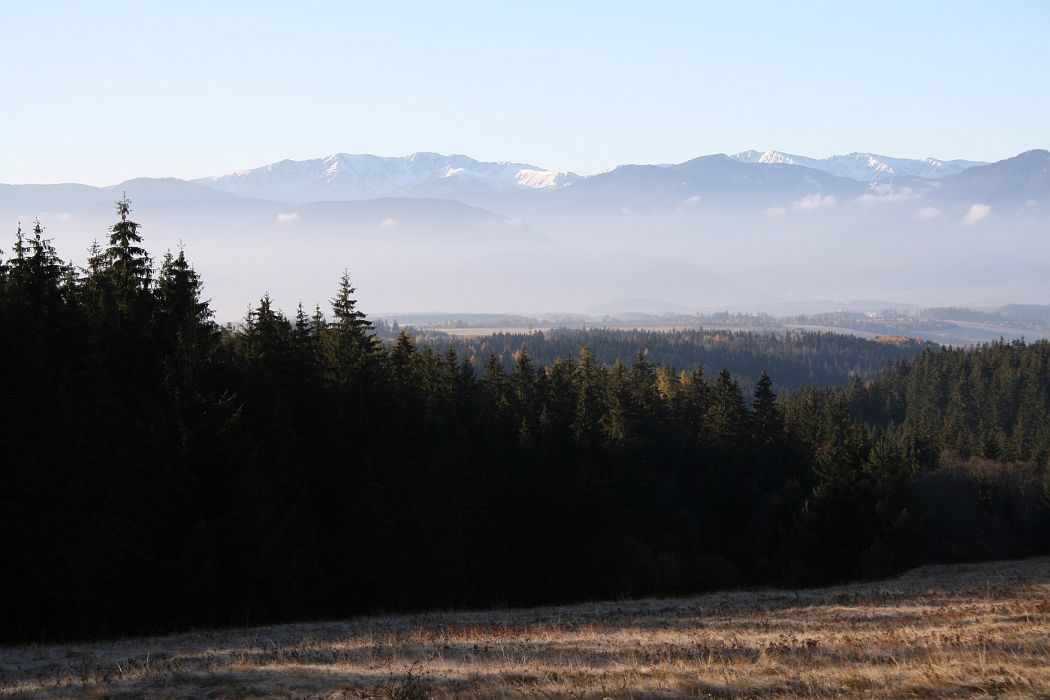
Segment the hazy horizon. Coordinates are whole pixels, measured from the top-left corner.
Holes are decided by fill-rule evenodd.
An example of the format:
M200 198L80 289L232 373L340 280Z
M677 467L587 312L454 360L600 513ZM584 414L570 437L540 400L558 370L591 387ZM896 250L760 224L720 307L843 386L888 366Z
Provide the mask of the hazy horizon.
M7 6L0 13L11 31L0 52L9 68L0 74L0 86L13 108L0 111L0 182L110 185L138 176L205 177L291 158L312 158L340 152L400 155L423 151L467 154L480 160L509 160L589 175L620 164L678 162L701 154L770 148L817 157L856 151L915 158L998 160L1044 144L1050 105L1048 91L1040 88L1042 66L1050 65L1050 49L1043 38L1050 11L1045 3L881 3L877 8L824 2L794 8L766 1L733 8L674 3L643 9L628 4L518 7L468 3L436 8L423 3L368 8L318 0L286 9L241 1L221 4L191 2L170 8L127 2Z
M579 168L555 168L531 158L509 158L496 155L491 158L484 158L469 152L441 152L431 149L425 149L401 153L337 150L325 153L303 154L287 154L270 161L249 163L221 171L191 174L179 174L156 172L134 174L116 181L95 181L60 179L48 181L2 181L0 184L19 185L81 184L100 188L117 186L136 179L166 179L170 178L193 181L258 169L286 161L299 162L321 160L335 156L372 156L383 159L405 159L414 156L431 154L446 157L463 156L483 163L519 163L532 166L545 171L570 173L584 177L602 174L621 167L635 165L660 165L681 164L700 157L721 155L734 156L749 152L786 154L820 160L849 155L878 155L895 159L920 161L930 159L946 162L956 161L997 162L1030 150L1045 150L1050 147L1050 142L1032 144L1015 152L1010 152L988 159L973 157L965 153L946 157L933 153L908 154L886 151L878 151L856 147L837 152L812 152L772 146L757 147L753 146L737 149L728 149L699 153L683 153L678 158L657 160L638 160L627 162L620 162L594 170Z
M876 7L820 2L792 8L768 0L734 8L673 1L644 9L628 3L509 6L467 2L434 7L420 1L373 7L309 0L293 8L238 0L218 5L196 0L169 7L123 1L101 4L73 2L5 7L0 14L10 28L0 85L12 106L0 112L0 183L82 183L93 188L0 185L0 231L40 219L64 259L81 265L91 240L106 238L114 201L125 189L154 256L185 242L220 320L234 320L267 290L286 311L330 298L340 274L347 269L368 312L578 313L643 298L659 308L761 310L833 300L883 300L891 304L988 306L1049 300L1050 152L1050 97L1041 66L1050 65L1050 4L1015 0L1001 4L885 2ZM763 163L748 150L780 152Z

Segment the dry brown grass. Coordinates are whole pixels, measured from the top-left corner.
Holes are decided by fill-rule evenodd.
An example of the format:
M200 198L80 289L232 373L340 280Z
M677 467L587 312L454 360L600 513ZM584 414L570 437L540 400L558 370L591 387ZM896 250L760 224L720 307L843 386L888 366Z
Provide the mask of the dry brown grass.
M700 697L1025 697L1050 698L1050 558L1015 562L921 568L886 582L793 592L740 592L683 599L613 602L511 611L364 618L340 623L278 626L101 643L0 649L0 695L28 697L260 697L391 698L544 696L589 698Z

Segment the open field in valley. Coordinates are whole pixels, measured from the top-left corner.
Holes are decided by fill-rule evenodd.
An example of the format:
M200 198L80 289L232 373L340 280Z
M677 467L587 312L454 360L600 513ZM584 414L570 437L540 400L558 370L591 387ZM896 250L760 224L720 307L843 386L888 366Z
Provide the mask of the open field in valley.
M11 697L191 697L462 698L532 696L592 698L733 697L1035 697L1050 698L1050 558L1023 561L920 568L888 581L795 592L773 591L725 593L678 599L609 602L508 611L434 613L184 634L109 642L0 649L0 695Z

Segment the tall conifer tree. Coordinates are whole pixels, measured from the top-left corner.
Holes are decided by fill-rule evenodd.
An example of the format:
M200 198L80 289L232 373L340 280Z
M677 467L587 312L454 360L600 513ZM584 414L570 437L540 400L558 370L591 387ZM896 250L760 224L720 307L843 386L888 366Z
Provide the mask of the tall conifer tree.
M193 331L208 323L212 314L207 300L201 300L202 283L197 273L187 261L184 250L180 248L177 256L173 256L170 251L164 256L157 282L156 293L160 312L172 329L186 336L191 335Z
M146 250L139 245L143 239L139 232L139 223L130 220L131 204L126 195L115 205L120 220L110 228L109 244L105 253L105 262L114 297L115 306L120 313L127 316L139 309L151 284L152 268L151 260Z
M758 445L768 445L777 443L782 436L784 428L783 417L778 404L776 394L772 389L773 383L767 373L763 371L756 385L753 396L752 411L752 429L754 443Z

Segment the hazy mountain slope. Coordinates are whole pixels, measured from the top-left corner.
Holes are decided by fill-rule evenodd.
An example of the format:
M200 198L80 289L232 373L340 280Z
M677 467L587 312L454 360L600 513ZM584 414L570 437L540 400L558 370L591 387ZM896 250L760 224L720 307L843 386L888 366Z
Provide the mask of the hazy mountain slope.
M336 201L315 202L290 208L278 215L285 228L302 232L306 235L315 230L318 235L404 241L409 240L445 247L465 243L542 243L549 240L546 235L524 222L457 201L431 198L383 198L348 202Z
M239 213L265 211L286 206L276 202L240 197L175 178L136 178L119 184L103 187L70 184L48 185L0 185L0 217L7 220L13 217L26 221L38 217L55 221L65 221L83 217L107 221L114 208L114 202L127 193L138 209L191 212L217 208L236 209Z
M238 318L247 304L268 289L287 310L302 298L307 305L329 298L338 275L347 268L359 286L363 307L393 311L429 309L529 313L550 311L579 312L615 299L653 299L688 308L766 308L814 300L875 298L931 306L1044 302L1050 295L1050 236L1050 153L1038 150L936 179L903 174L867 183L797 164L743 162L725 155L705 156L671 166L629 165L544 189L508 184L518 164L485 164L443 156L358 161L353 178L338 176L325 193L452 188L433 195L287 203L296 197L248 197L217 189L215 182L141 178L102 189L75 184L0 186L1 249L8 250L18 220L27 228L38 215L64 258L80 264L92 239L105 240L115 216L112 203L126 190L151 252L158 256L183 241L203 275L220 320ZM266 176L306 194L317 184L314 167L291 163L244 179L259 194L274 192ZM460 189L461 174L434 179L433 173L461 162L495 178L488 191ZM375 164L375 182L361 163Z
M1024 152L1014 157L968 169L951 177L945 178L941 184L941 196L949 196L962 200L968 199L977 202L1008 204L1042 203L1050 205L1050 151L1037 149Z
M56 184L40 185L36 184L16 185L0 184L0 223L4 226L13 226L18 219L27 224L35 217L43 215L66 218L72 210L80 210L85 207L93 208L106 202L113 203L113 194L106 189L80 184Z
M329 299L341 271L350 270L374 308L393 298L414 307L434 303L443 308L442 296L473 300L459 292L471 290L469 261L487 254L502 265L500 275L527 275L528 271L516 266L513 251L557 247L547 236L524 222L454 201L433 199L390 199L355 202L322 202L295 207L279 202L242 197L184 181L139 179L104 188L71 185L0 187L0 222L6 222L9 234L0 236L0 250L9 251L16 224L21 219L24 230L38 216L63 258L83 267L92 240L105 242L115 217L114 202L126 193L132 201L132 218L141 223L147 249L156 257L185 242L190 259L201 272L219 320L239 319L246 305L269 290L287 311L301 298L309 305ZM481 301L496 309L515 300L491 292Z
M722 154L701 157L672 166L628 165L582 179L571 187L550 196L568 203L608 204L615 207L700 206L721 208L744 205L765 206L790 202L811 195L831 196L836 198L861 196L867 190L864 184L801 166L752 164L739 162Z

